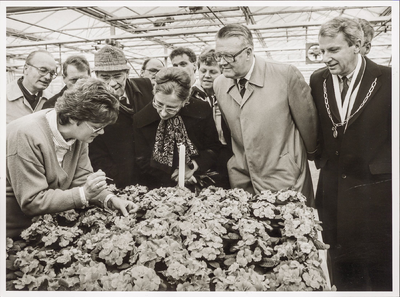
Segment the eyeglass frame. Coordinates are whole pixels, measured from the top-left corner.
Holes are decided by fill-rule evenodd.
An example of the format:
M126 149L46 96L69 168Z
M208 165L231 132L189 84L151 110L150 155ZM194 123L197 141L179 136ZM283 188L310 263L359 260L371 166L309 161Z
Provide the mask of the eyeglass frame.
M163 110L164 108L165 107L165 111L169 114L173 114L179 112L182 107L182 106L174 108L170 108L168 107L157 105L156 104L155 98L154 97L152 101L152 105L157 111L159 110Z
M161 69L152 68L148 68L144 70L147 71L151 74L154 75L158 73Z
M92 133L95 134L97 133L106 127L107 126L103 126L99 128L94 128L87 123L87 121L84 121L84 122L87 126L88 127L91 129L92 129Z
M214 54L214 58L217 62L221 62L222 58L227 62L229 63L233 63L237 60L235 58L239 55L245 50L251 48L248 46L242 49L238 52L237 53L232 55L233 54L224 54L216 53ZM226 60L227 57L232 59L232 61L230 61Z
M49 73L50 73L51 77L52 80L56 78L58 75L57 69L58 70L56 67L56 71L53 72L53 71L46 69L48 68L40 67L40 68L28 63L25 64L35 68L36 70L37 68L38 73L42 76L44 77L45 76ZM44 69L46 70L43 70Z

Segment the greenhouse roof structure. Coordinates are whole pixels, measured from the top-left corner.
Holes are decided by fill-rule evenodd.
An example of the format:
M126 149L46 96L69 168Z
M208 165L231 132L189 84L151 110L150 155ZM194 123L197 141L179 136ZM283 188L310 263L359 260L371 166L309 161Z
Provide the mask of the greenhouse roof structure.
M310 56L308 50L310 45L318 43L318 32L321 24L337 16L367 19L376 31L371 50L368 56L379 64L392 65L392 2L386 1L331 2L325 3L319 1L307 2L292 2L285 6L285 2L258 1L254 2L214 2L209 1L197 2L193 1L177 2L176 6L171 6L170 2L135 1L123 2L86 2L86 4L96 4L100 6L85 6L79 2L75 2L70 6L21 6L30 2L6 1L6 40L7 70L20 76L27 55L32 51L38 49L45 49L51 53L60 65L71 54L84 54L93 67L94 52L106 44L111 44L121 47L125 53L131 67L130 76L138 76L143 62L147 58L154 57L163 60L166 65L171 65L167 55L175 48L180 46L192 48L198 55L204 47L215 45L215 34L223 26L229 24L245 24L251 29L254 39L255 53L269 59L295 64L306 77L314 70L323 66L317 55ZM197 6L181 6L180 4L197 4ZM58 2L44 2L44 4L53 4ZM250 6L238 6L245 3Z

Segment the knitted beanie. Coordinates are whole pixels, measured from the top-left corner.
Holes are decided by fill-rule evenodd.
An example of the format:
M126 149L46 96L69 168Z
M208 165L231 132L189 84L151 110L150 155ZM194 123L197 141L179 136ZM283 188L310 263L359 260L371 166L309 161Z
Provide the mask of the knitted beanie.
M94 71L113 71L126 70L131 68L127 65L127 61L124 54L122 50L114 46L106 45L100 49L94 56Z

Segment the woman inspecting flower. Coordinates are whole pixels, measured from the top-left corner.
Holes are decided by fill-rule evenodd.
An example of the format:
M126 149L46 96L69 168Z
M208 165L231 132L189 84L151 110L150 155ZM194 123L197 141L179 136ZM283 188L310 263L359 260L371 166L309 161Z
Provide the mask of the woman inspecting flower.
M171 67L160 70L156 77L156 83L153 90L154 96L153 101L134 116L134 128L135 146L137 157L137 162L141 170L141 183L151 188L176 186L178 179L178 167L179 159L178 148L181 143L185 146L185 181L190 184L196 182L195 174L204 173L216 164L216 157L221 146L215 126L211 108L207 102L190 97L191 84L189 75L180 68Z
M136 205L131 202L119 199L106 189L106 177L103 171L99 171L94 173L88 157L88 144L98 135L104 132L104 127L116 121L118 114L119 103L102 82L92 78L77 81L74 88L67 90L58 100L54 109L46 109L21 118L7 125L7 165L6 179L7 201L6 205L7 213L7 237L17 238L22 230L30 226L32 217L39 215L55 213L75 208L80 208L91 204L107 208L117 209L125 215L130 211L136 210Z

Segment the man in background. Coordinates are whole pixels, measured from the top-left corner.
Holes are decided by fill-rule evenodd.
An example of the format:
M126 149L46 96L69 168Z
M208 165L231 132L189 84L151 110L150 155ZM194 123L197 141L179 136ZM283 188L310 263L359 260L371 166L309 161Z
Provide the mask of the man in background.
M170 59L173 67L179 67L184 69L189 75L191 79L191 84L194 85L196 80L195 74L197 69L196 64L197 59L196 55L192 49L183 47L178 47L171 52L169 56Z
M49 108L53 108L56 102L62 95L66 90L70 88L76 83L78 79L90 77L91 73L90 72L90 66L87 60L84 56L76 55L72 55L67 58L63 64L63 80L65 84L61 91L45 102L42 109Z
M364 19L360 18L356 18L355 20L359 23L363 31L364 35L364 40L362 45L360 49L360 54L364 56L365 56L369 53L372 46L371 42L374 37L374 33L375 33L374 29L368 21Z
M158 72L163 68L165 67L163 62L161 60L154 58L147 58L143 63L140 75L140 77L144 78L148 78L150 79L153 86L154 86L155 82L155 77Z
M125 55L122 50L114 46L106 45L95 54L94 61L94 69L96 76L110 87L119 100L120 104L118 119L115 124L107 126L104 130L104 134L97 136L89 146L89 156L94 170L102 169L118 188L123 188L129 185L133 185L137 183L138 169L135 162L134 140L132 124L133 122L133 115L140 110L151 101L153 97L151 80L147 78L137 78L129 79L129 68Z
M207 47L199 55L197 64L198 70L198 79L192 89L192 96L207 102L212 106L213 117L221 144L222 144L218 157L216 170L219 174L216 184L218 186L229 189L230 188L229 179L227 168L227 161L231 158L232 154L231 137L230 132L223 118L214 92L213 85L216 78L221 75L221 69L218 63L215 59L215 48Z
M16 119L40 110L42 109L43 105L53 94L47 91L46 90L52 81L57 75L57 68L55 60L51 54L44 50L38 50L30 53L27 58L23 70L23 76L7 85L6 98L6 122L7 124Z

